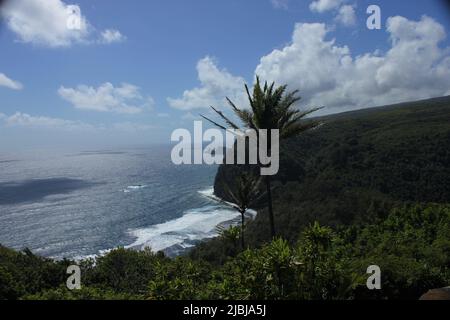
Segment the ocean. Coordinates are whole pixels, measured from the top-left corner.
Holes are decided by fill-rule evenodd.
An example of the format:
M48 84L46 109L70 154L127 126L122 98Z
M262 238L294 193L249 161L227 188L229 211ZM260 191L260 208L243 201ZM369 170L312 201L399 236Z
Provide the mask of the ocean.
M171 146L156 146L154 147L105 150L67 151L63 152L47 151L0 154L0 245L16 249L28 248L38 255L59 259L64 258L77 259L99 255L118 247L138 249L149 247L154 251L162 250L170 256L181 254L202 240L216 236L216 227L221 224L234 224L239 222L239 214L228 206L214 200L212 187L218 166L198 165L173 165L170 158Z

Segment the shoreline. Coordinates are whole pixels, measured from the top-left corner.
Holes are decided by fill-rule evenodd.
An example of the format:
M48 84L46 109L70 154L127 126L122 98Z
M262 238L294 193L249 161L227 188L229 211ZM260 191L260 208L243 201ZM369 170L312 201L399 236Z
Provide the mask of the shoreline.
M232 203L226 201L215 195L213 187L209 187L196 192L201 196L209 200L210 204L197 208L185 210L181 217L158 224L132 230L128 230L128 234L135 237L134 242L123 247L126 249L141 251L148 248L155 252L164 252L165 255L172 258L186 254L201 242L218 237L217 227L227 228L240 224L240 214L232 207ZM96 254L74 257L74 260L79 261L90 258L95 259L104 255L116 248L107 249L101 250ZM249 209L246 213L250 219L254 219L257 213L255 210Z
M152 232L160 228L164 230L168 225L182 223L186 222L188 226L184 229L177 231L187 236L173 244L163 248L157 248L151 251L157 252L161 251L169 257L174 257L186 254L201 242L218 236L217 227L229 228L231 226L239 225L240 221L240 214L232 207L232 203L225 201L214 194L214 187L209 187L198 191L197 193L211 201L211 205L207 205L203 207L188 210L179 218L145 228L138 229L130 233L138 236L137 240L132 244L125 247L127 249L143 250L146 248L152 248L152 236L144 233ZM196 226L197 230L202 230L195 234L195 230L189 229L193 222L189 219L195 219L193 212L201 212L202 218L197 221L200 225ZM250 209L247 212L251 219L254 219L257 213L255 210ZM167 235L172 236L173 231L169 230L159 236L164 237ZM202 223L206 225L204 230L202 227ZM210 217L214 221L208 221Z

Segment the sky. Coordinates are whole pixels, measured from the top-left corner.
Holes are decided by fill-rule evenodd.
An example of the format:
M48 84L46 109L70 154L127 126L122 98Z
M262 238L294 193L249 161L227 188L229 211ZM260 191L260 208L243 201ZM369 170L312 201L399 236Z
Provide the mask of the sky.
M11 0L2 3L0 11L0 151L50 147L83 148L101 148L158 144L169 144L172 131L178 128L193 129L193 120L199 120L199 114L210 114L210 105L230 113L224 98L229 97L242 107L248 107L243 90L244 83L253 84L257 74L264 80L288 85L289 90L299 89L302 100L298 108L324 106L322 114L333 113L446 95L450 95L450 6L442 0L391 1L339 0L155 0L148 1L80 0ZM372 4L380 8L381 22L380 29L369 29L367 8Z

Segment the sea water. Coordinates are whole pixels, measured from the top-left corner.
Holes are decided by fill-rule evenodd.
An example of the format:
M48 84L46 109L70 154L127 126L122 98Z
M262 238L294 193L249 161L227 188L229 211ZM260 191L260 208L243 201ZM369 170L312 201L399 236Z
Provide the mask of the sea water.
M183 253L201 240L217 236L217 225L239 223L239 213L213 197L213 183L218 166L198 165L175 165L170 161L170 146L156 146L145 148L130 148L106 150L65 151L39 151L10 154L0 153L0 244L15 249L29 248L36 254L56 258L81 258L101 254L119 246L138 250L149 246L153 251L161 250L172 256Z

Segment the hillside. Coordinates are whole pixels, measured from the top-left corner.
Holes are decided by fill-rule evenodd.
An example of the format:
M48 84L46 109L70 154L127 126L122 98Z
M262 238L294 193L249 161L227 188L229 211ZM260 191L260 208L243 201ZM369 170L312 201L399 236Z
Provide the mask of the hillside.
M274 206L277 232L292 242L297 239L303 227L315 221L335 227L343 224L347 225L363 222L369 222L376 217L385 216L393 205L406 202L425 202L450 203L450 119L450 96L426 100L343 113L320 118L325 124L314 131L294 139L285 141L281 153L280 171L276 178L277 184L274 190ZM247 233L250 243L259 244L268 239L267 216L263 202L256 220L249 224ZM230 183L242 167L234 165L223 165L219 168L215 183L215 194L227 198L222 186L224 182Z

